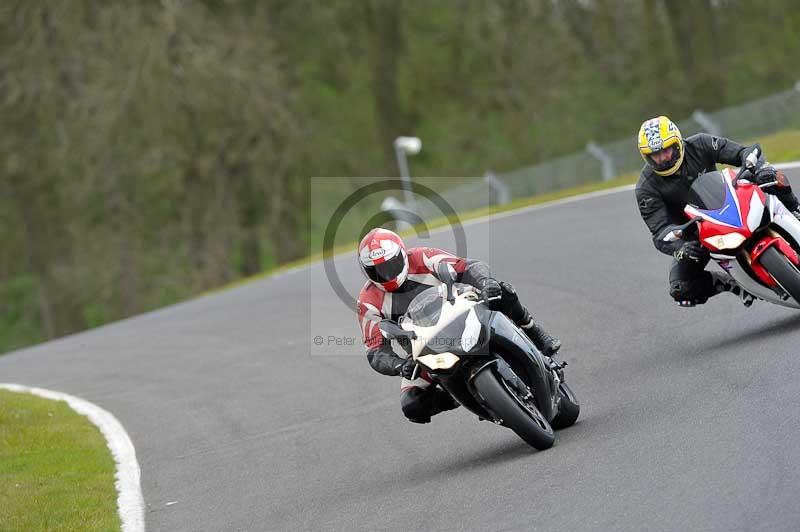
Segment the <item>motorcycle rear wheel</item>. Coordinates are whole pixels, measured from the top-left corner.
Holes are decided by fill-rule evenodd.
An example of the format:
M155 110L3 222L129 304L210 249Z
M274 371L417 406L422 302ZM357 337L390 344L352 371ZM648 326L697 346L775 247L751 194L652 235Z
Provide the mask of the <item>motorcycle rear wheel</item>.
M782 288L800 304L800 271L780 250L772 246L765 250L759 259L762 265Z
M520 437L530 445L539 450L550 448L554 442L555 436L551 426L534 405L522 398L499 376L490 368L486 368L474 377L473 384L477 391L487 404L491 411L502 419L502 424L511 429Z

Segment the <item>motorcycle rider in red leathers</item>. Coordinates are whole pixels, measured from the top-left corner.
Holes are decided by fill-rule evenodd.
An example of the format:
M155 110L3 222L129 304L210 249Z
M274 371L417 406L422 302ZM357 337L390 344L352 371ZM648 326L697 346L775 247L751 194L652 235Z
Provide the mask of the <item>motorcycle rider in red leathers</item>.
M459 405L447 392L437 386L435 380L423 369L415 379L411 380L416 363L409 357L402 357L395 353L388 341L384 339L378 326L379 321L386 318L396 320L405 313L414 297L429 287L442 284L436 273L437 265L442 261L451 263L457 274L457 281L477 287L490 299L498 297L497 308L509 317L524 331L544 355L551 356L560 349L560 341L546 333L533 319L529 312L521 303L512 285L492 278L487 264L481 261L457 257L441 249L429 247L406 248L401 238L394 232L377 227L365 235L358 248L360 267L368 279L361 290L358 299L358 319L369 362L374 370L387 376L401 376L401 406L404 414L411 422L426 423L437 413L455 408Z

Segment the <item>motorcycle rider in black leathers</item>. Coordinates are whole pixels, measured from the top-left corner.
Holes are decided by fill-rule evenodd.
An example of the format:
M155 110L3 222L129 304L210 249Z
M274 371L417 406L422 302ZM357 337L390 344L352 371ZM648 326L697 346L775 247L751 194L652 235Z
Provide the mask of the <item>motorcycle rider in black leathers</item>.
M664 115L644 122L640 129L638 139L639 150L646 163L636 186L635 193L640 213L651 233L655 247L660 251L674 257L669 275L670 294L681 306L692 306L706 302L708 298L725 291L741 296L748 307L754 298L742 290L733 279L721 272L711 272L704 270L711 257L697 239L667 242L663 239L674 227L688 221L683 209L689 201L690 186L697 176L708 171L715 171L717 162L736 166L745 166L747 157L756 148L761 152L760 145L744 146L729 139L702 133L683 139L676 125ZM762 154L753 170L757 184L778 181L777 185L765 188L765 192L773 194L779 198L787 209L800 219L800 205L784 175L768 164Z

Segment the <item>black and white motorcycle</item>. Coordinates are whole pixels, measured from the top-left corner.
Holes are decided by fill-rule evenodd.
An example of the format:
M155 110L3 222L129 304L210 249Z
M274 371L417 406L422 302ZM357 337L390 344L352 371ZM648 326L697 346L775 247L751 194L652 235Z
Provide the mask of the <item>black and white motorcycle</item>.
M382 319L379 326L384 336L407 344L415 361L440 383L458 402L481 418L509 428L536 449L546 449L553 445L555 437L553 430L570 426L577 420L580 409L577 399L564 380L564 363L557 363L540 352L526 335L504 314L492 310L475 287L455 282L456 274L451 265L442 262L437 269L437 275L445 284L427 289L415 297L404 316L397 322Z

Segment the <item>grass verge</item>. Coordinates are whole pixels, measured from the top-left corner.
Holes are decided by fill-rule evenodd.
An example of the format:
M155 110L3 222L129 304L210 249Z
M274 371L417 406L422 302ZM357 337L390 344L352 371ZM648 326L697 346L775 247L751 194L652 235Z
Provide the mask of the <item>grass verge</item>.
M117 510L114 478L115 464L102 434L89 420L74 411L64 401L53 401L25 393L0 390L0 530L64 532L70 531L119 531L121 526Z

